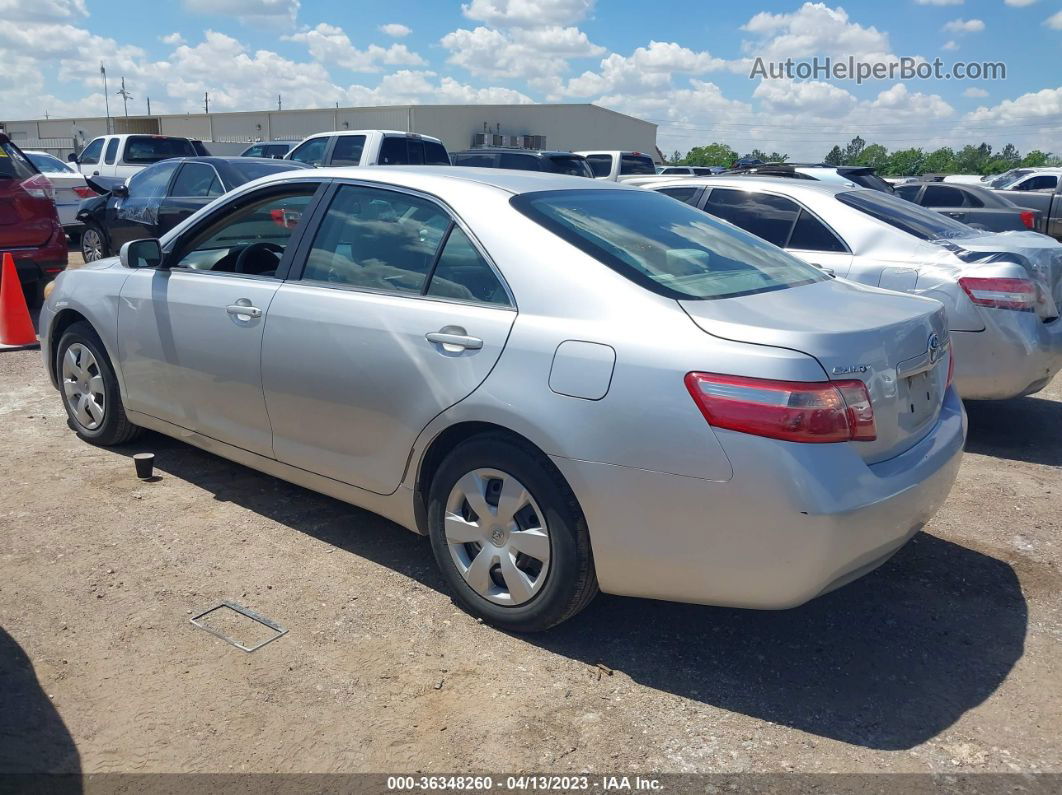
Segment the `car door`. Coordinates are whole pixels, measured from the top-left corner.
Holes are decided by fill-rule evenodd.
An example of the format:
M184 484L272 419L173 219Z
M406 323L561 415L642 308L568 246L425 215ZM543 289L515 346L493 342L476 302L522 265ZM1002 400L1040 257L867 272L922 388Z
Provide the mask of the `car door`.
M93 140L87 145L81 153L77 161L80 172L85 176L99 176L100 172L99 165L103 155L106 138L101 137Z
M225 192L220 175L211 164L198 162L185 162L180 167L160 202L157 227L160 236Z
M124 195L114 194L107 208L107 231L112 250L117 252L124 243L137 239L159 237L158 216L161 202L169 184L179 165L179 161L164 161L144 169L130 177L126 185L128 193Z
M702 201L704 210L786 250L803 260L836 276L848 276L852 263L852 256L839 236L806 208L788 197L757 191L714 187Z
M379 493L391 493L398 487L416 437L433 418L474 391L487 376L500 355L517 313L504 283L466 229L432 198L409 192L345 183L336 186L317 230L304 238L292 277L279 288L269 309L262 351L263 382L277 460Z
M312 202L318 183L270 185L234 198L166 246L165 260L170 269L134 269L122 288L118 319L119 359L126 386L126 407L262 456L272 457L272 435L261 385L262 338L266 315L286 269L288 246Z

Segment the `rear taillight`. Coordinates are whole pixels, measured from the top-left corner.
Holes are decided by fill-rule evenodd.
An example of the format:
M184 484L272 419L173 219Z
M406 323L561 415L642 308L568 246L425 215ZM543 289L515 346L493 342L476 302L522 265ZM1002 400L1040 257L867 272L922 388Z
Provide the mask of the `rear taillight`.
M1031 211L1026 210L1020 212L1020 218L1025 227L1031 230L1035 230L1036 215Z
M76 186L72 189L78 197L84 199L91 198L98 195L92 188L85 186Z
M704 417L712 426L772 438L805 443L826 443L852 441L873 441L876 437L873 409L865 384L859 380L820 382L803 382L781 381L708 373L691 372L684 378L687 388Z
M1012 278L961 277L958 282L972 302L981 306L1022 311L1033 311L1037 298L1037 291L1034 283L1026 279Z
M54 201L54 189L51 182L40 173L28 178L21 183L21 187L31 196L35 198Z

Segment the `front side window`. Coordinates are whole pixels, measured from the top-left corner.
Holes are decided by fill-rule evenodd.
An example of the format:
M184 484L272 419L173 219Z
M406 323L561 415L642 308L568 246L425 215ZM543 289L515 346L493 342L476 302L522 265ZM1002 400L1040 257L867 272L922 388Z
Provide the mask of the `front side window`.
M404 193L344 184L338 189L316 234L303 273L302 279L400 293L421 293L424 288L438 248L452 221L438 205L421 198Z
M290 159L310 165L315 166L319 166L323 163L325 151L329 140L328 137L320 137L309 140L297 147L291 155Z
M203 163L186 163L182 168L173 185L170 195L176 197L193 197L198 198L220 196L224 191L216 171L213 167Z
M188 140L179 138L169 138L160 136L134 135L126 139L125 150L122 158L125 163L132 164L149 164L176 157L196 156L197 152Z
M930 240L965 237L977 234L976 230L947 216L911 203L899 197L875 191L862 190L839 193L834 196L837 200L867 215L923 240Z
M82 152L79 158L79 163L87 165L94 165L99 163L103 148L105 139L99 138L92 141Z
M274 193L225 214L187 244L179 246L177 267L194 270L272 276L313 197L317 186L306 186L280 194Z
M108 143L104 157L104 162L109 165L115 163L119 142L119 138L113 138Z
M612 161L612 156L607 154L593 155L586 155L586 157L595 177L607 177L611 175Z
M364 135L342 135L337 137L333 150L330 165L337 166L356 166L360 165L366 139Z
M1016 190L1028 191L1053 190L1057 187L1058 181L1058 177L1053 175L1038 175L1025 180L1012 187Z
M653 292L677 299L717 299L777 290L822 281L829 278L826 274L756 237L717 220L700 211L651 191L619 190L570 190L526 193L510 199L516 209L593 258Z

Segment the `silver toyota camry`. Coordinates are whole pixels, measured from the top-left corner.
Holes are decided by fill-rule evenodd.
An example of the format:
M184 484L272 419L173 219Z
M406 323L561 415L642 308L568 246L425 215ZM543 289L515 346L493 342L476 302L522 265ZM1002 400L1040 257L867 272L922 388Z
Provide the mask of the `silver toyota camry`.
M751 232L832 273L859 282L936 298L946 306L956 360L954 380L963 399L1007 399L1042 391L1062 366L1062 244L1045 235L1033 232L986 233L895 196L869 189L782 178L694 178L665 183L657 181L644 186L672 196Z
M429 539L457 602L500 628L543 630L579 612L597 592L752 608L785 608L802 603L879 566L934 515L953 483L965 438L965 413L950 380L950 340L940 302L837 280L757 238L660 194L620 185L557 175L482 169L391 167L284 172L243 186L205 207L161 239L127 243L119 256L61 275L41 314L43 359L79 437L100 445L126 444L144 427L378 513Z

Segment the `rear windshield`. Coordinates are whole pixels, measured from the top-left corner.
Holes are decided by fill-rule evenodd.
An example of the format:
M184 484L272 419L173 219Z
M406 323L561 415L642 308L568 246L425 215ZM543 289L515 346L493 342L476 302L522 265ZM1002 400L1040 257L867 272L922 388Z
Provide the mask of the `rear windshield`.
M49 154L25 153L26 158L30 160L39 171L51 173L78 173L66 163L59 159Z
M971 227L937 212L925 209L900 197L875 191L851 191L836 194L837 200L866 214L923 240L930 240L965 237L977 234Z
M824 280L830 277L765 241L679 202L647 190L566 190L528 193L510 199L516 209L555 234L632 281L659 294L678 299L717 299L777 290Z
M651 175L656 173L655 168L655 164L651 157L643 155L633 155L625 154L621 156L620 175Z
M577 156L554 155L547 158L548 168L550 172L593 178L594 174L585 158Z
M379 157L379 165L450 165L449 155L443 145L436 142L419 139L396 136L386 136L382 142Z
M278 160L274 162L265 162L250 160L245 161L229 160L229 166L243 178L241 182L248 182L261 177L283 171L300 170L306 168L304 164L293 161Z
M22 180L30 177L37 173L35 168L15 145L5 142L0 144L0 178L12 178Z
M894 187L880 177L870 171L843 172L841 176L860 186L888 193L895 193Z
M590 166L595 177L607 177L610 175L612 166L612 156L607 154L601 155L587 155L587 161Z
M198 154L190 141L186 139L149 136L130 136L127 140L123 159L124 163L149 164L175 157L195 156Z

